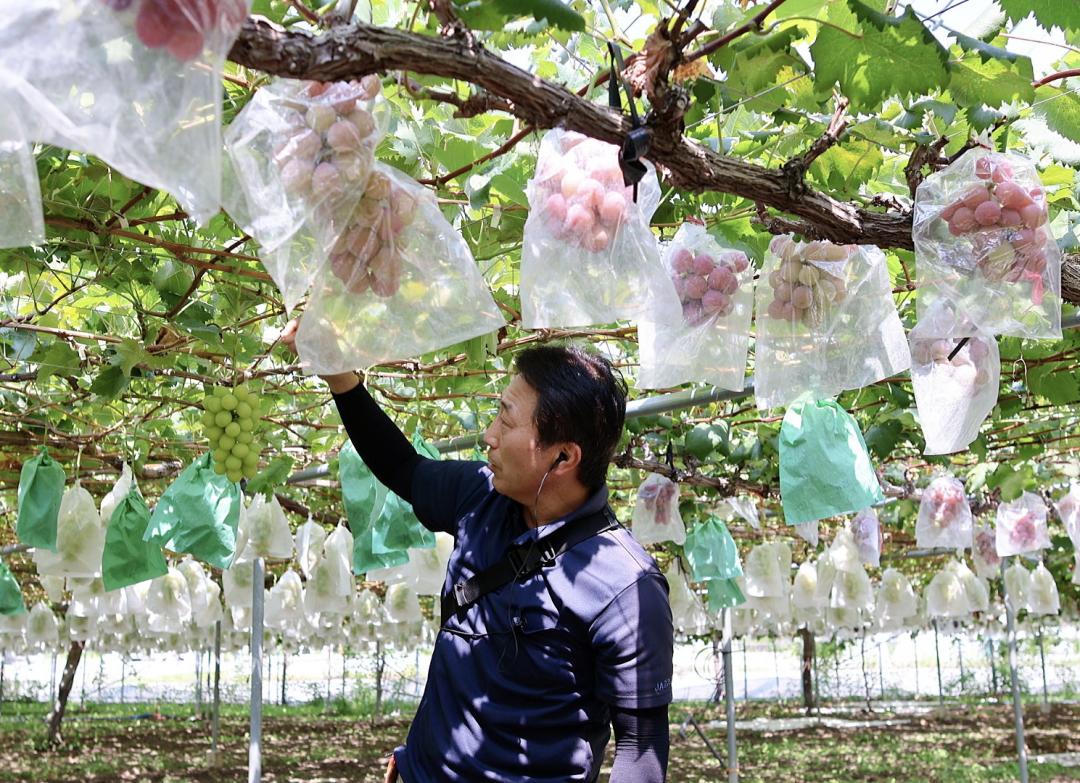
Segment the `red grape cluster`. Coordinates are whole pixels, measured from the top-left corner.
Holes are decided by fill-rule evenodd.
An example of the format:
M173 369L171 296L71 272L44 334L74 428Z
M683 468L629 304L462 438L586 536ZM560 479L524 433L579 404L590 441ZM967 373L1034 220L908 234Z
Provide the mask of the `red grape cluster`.
M983 387L990 379L986 361L989 355L989 346L984 338L972 337L949 359L956 346L955 340L937 338L933 339L913 337L911 341L912 362L917 365L928 365L932 362L962 386Z
M694 252L690 247L682 246L673 249L668 259L669 271L681 301L684 320L691 326L698 325L714 317L725 317L731 313L734 307L734 296L740 285L739 275L747 270L749 262L745 254L739 251L726 251L716 256L707 252Z
M925 491L926 498L931 510L931 520L936 527L940 529L949 527L963 514L967 507L967 501L961 484L956 480L933 481Z
M975 162L975 174L979 181L941 210L940 218L946 221L950 235L969 237L975 252L975 267L988 281L1026 282L1031 283L1031 301L1037 306L1041 304L1045 293L1044 272L1047 265L1046 244L1050 238L1046 226L1048 217L1044 189L1039 186L1028 188L1016 180L1013 167L1004 155L988 154Z
M974 545L979 554L980 558L989 566L998 566L1000 563L1000 558L997 553L996 546L996 541L994 533L990 528L981 528L975 532L974 541Z
M618 163L616 148L611 145L574 132L562 132L562 156L558 158L545 158L533 182L541 216L551 232L557 239L575 244L590 252L602 252L608 249L633 203L633 189L624 184L623 175Z
M188 62L200 56L203 52L207 35L218 28L239 28L247 15L247 6L244 0L140 0L135 20L135 31L141 43L151 49L163 48L179 61ZM114 11L125 12L134 4L135 0L99 0Z
M656 523L660 525L669 525L675 523L677 519L677 509L678 485L669 480L642 484L640 488L639 495L646 509L654 514Z
M404 268L400 236L414 221L418 204L418 195L396 182L388 174L376 168L369 178L367 187L347 226L331 250L330 258L332 273L341 280L350 293L362 294L369 290L381 297L393 297L399 289Z
M826 315L834 304L842 302L847 295L846 285L843 278L833 273L847 261L856 250L852 245L841 246L819 241L804 243L796 242L787 236L777 236L770 242L770 251L779 259L776 268L769 274L768 281L773 291L773 299L767 307L769 317L778 321L799 322L810 327L819 327L824 323Z

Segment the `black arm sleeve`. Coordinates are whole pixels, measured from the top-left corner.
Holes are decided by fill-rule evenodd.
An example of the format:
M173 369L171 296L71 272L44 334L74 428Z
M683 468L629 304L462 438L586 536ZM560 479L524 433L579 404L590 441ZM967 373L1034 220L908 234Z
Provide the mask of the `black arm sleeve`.
M379 481L406 501L412 503L412 480L416 468L425 458L417 453L407 438L375 401L361 383L350 391L333 396L346 431L357 453Z
M669 751L668 705L643 709L611 708L612 723L616 743L614 760L609 783L660 783L665 782Z

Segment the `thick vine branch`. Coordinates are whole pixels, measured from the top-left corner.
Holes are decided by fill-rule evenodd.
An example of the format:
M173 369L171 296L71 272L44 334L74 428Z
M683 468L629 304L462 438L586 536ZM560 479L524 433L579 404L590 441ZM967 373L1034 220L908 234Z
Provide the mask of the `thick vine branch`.
M228 57L232 62L277 76L331 81L351 79L378 72L408 71L464 81L506 101L506 110L538 129L560 126L618 145L630 131L629 118L510 64L472 40L439 38L357 23L316 35L281 28L265 19L249 17ZM800 218L816 238L841 243L872 244L882 247L913 249L910 213L878 212L838 200L809 187L793 195L787 173L722 155L670 128L654 128L650 159L665 170L671 184L691 192L715 191L733 194ZM1066 299L1080 304L1080 288L1066 288Z

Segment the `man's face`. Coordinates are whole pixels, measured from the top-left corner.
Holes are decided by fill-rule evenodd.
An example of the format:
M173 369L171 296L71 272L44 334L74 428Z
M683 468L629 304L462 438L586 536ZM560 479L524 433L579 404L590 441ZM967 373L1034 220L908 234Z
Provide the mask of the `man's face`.
M495 490L527 506L532 504L543 476L557 456L558 448L553 446L541 449L534 419L538 397L537 392L520 376L515 376L502 394L499 413L484 434L484 441L488 448L488 458L494 477L493 483Z

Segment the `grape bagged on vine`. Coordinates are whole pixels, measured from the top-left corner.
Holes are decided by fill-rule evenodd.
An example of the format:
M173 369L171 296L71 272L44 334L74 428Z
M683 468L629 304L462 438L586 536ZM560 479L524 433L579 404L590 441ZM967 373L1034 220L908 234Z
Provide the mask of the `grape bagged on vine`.
M1061 253L1049 228L1047 196L1033 162L1021 156L975 148L966 153L949 166L923 180L916 193L913 229L920 293L916 300L919 318L941 302L949 303L960 315L947 337L968 336L976 331L1030 338L1060 338Z
M844 390L862 387L909 368L910 356L905 335L897 313L884 254L875 246L839 246L824 242L797 242L787 235L772 239L756 292L757 325L755 395L759 409L789 404L807 392L818 398L834 396Z
M673 285L660 263L656 242L648 223L660 200L660 190L653 166L646 162L648 172L638 186L636 203L633 188L626 185L618 162L618 147L574 132L557 129L548 132L542 140L535 173L527 187L530 210L524 232L521 267L522 323L527 329L605 323L621 319L673 320L681 309Z
M916 525L916 544L920 547L968 548L972 546L973 519L962 484L953 476L944 474L934 478L922 493Z
M632 530L635 538L643 545L666 541L670 541L680 545L684 543L686 534L685 528L678 506L678 485L660 474L650 473L639 487L635 507L632 518Z
M639 324L640 369L637 383L640 388L666 388L691 381L702 381L733 390L743 390L753 301L752 288L753 269L745 252L722 247L701 225L688 222L681 226L663 253L663 263L679 297L682 311L666 321L642 320Z
M1040 496L1031 492L1025 492L1015 501L1000 503L997 509L995 527L996 553L1002 557L1036 552L1050 547L1050 543L1047 525L1047 510Z

